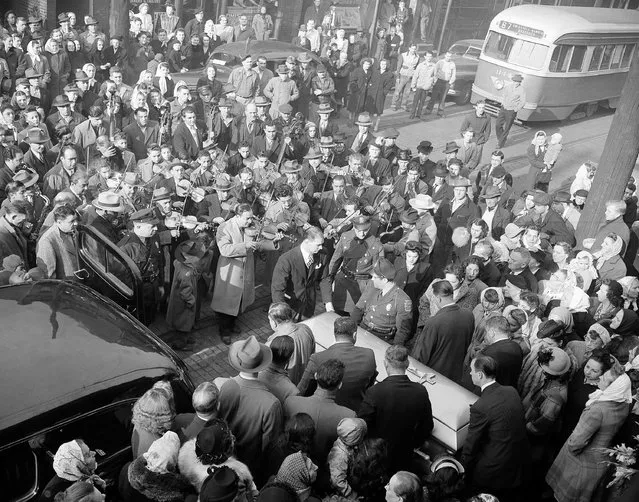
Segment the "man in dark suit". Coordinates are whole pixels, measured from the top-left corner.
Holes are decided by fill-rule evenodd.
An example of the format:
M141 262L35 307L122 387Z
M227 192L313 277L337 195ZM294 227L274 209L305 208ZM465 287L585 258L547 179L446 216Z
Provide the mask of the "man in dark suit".
M160 144L161 140L159 126L157 122L148 120L148 111L144 108L138 108L135 112L135 121L125 127L122 131L126 134L128 148L132 151L136 158L136 162L146 158L147 154L147 148L152 144Z
M438 372L457 383L461 385L462 377L463 361L474 331L474 317L471 311L462 308L453 301L453 288L449 281L443 280L433 284L434 301L439 309L436 314L427 320L421 333L415 343L412 356L427 366Z
M304 240L296 247L286 252L280 256L274 270L271 287L273 302L285 302L295 311L298 321L313 316L316 302L316 283L320 278L322 266L319 253L322 248L324 240L323 234L317 227L311 227L305 233Z
M503 316L496 316L489 319L486 323L486 331L485 340L489 345L482 350L483 355L492 357L497 363L496 381L502 385L516 388L523 362L523 353L519 344L510 338L510 327L508 322Z
M311 209L311 223L319 226L324 229L338 214L342 209L343 204L347 196L346 191L346 181L344 176L340 175L336 175L332 181L332 190L321 193L320 197Z
M196 413L186 413L178 414L174 420L174 428L180 438L182 444L191 439L195 438L198 434L206 425L209 421L217 416L219 405L219 389L213 382L202 382L195 390L192 396L192 406Z
M363 113L359 114L356 124L358 127L358 133L348 137L345 143L347 149L348 149L355 153L359 153L365 155L368 153L368 145L375 142L375 138L369 130L372 124L372 120L368 112Z
M337 393L335 402L352 410L358 410L362 401L365 392L374 382L377 374L374 354L371 349L355 346L357 325L351 318L335 318L334 327L335 344L324 351L312 355L300 382L298 386L301 395L308 396L312 394L316 386L314 375L318 368L326 361L330 359L337 359L343 362L346 368L342 384Z
M406 470L416 472L414 464L421 465L414 460L413 450L421 447L433 430L432 410L428 392L424 386L409 380L406 371L409 365L408 350L400 345L392 345L386 350L384 364L388 376L385 380L368 389L357 416L367 421L369 436L383 438L388 444L391 471Z
M501 280L502 273L492 259L494 249L491 243L486 239L481 239L475 246L473 256L479 257L483 262L483 271L480 275L479 279L490 287L497 287Z
M239 119L237 123L238 133L238 145L243 142L247 142L251 145L255 138L264 134L263 129L263 123L257 117L257 106L253 103L246 104L244 116Z
M370 171L371 176L375 181L375 183L380 183L380 179L384 176L390 177L392 180L392 173L389 161L382 157L381 156L381 146L373 142L369 144L368 151L368 155L364 161L364 165L363 168Z
M514 388L496 383L497 363L492 357L481 355L472 360L470 372L473 383L481 389L481 396L470 408L470 420L468 434L462 453L462 462L466 467L466 478L472 493L488 492L504 502L521 500L521 490L525 486L529 460L530 456L523 407L519 396Z
M316 429L311 453L311 457L320 465L324 465L329 451L337 437L337 427L342 418L355 418L355 411L337 403L336 397L339 393L341 384L345 375L345 364L338 359L332 358L324 361L317 367L314 374L317 382L317 388L312 396L308 397L296 396L289 396L284 403L284 414L287 419L298 413L306 413L312 418Z
M196 160L197 156L203 145L203 135L201 131L197 129L196 122L196 115L195 111L191 106L187 106L181 111L182 121L175 129L173 136L173 146L177 157L181 160L187 161Z
M506 227L511 221L512 217L510 211L499 204L501 195L501 192L497 186L489 186L481 197L485 202L486 208L482 215L482 219L487 222L493 238L499 240L504 232Z
M278 135L277 131L277 127L271 120L264 123L264 135L258 136L255 139L252 144L252 154L255 155L262 151L266 152L269 161L277 164L282 148L286 148L284 154L284 158L291 160L295 158L293 151L293 142L281 139Z

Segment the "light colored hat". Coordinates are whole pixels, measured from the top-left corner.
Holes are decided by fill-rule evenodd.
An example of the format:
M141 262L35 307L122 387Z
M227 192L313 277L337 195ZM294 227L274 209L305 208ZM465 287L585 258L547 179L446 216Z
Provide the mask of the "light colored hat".
M108 211L115 212L122 212L126 209L122 204L120 195L110 191L106 191L100 193L97 198L93 202L93 204L96 208Z
M409 205L415 209L426 210L435 208L435 205L433 201L431 196L423 194L417 194L415 198L409 199Z
M160 473L166 473L173 470L177 464L180 447L180 440L177 434L171 431L167 431L162 437L154 441L149 448L143 455L147 463L147 469L153 472Z

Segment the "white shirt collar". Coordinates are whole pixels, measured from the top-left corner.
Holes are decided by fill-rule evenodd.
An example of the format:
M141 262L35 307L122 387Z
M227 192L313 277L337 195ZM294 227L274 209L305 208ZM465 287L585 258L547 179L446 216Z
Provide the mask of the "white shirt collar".
M480 388L482 392L489 386L497 382L494 380L493 380L481 386L481 388Z

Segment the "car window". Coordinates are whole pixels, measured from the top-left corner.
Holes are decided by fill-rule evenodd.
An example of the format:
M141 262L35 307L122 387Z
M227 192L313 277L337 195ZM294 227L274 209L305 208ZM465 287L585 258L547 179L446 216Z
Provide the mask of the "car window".
M464 55L469 47L467 46L469 45L461 44L454 44L449 50L450 53L457 56Z
M37 458L35 454L26 442L17 445L4 451L0 452L0 485L2 488L2 500L12 502L20 500L28 500L35 495L38 488L38 467Z
M470 46L466 54L467 56L478 59L481 53L481 48L471 47Z

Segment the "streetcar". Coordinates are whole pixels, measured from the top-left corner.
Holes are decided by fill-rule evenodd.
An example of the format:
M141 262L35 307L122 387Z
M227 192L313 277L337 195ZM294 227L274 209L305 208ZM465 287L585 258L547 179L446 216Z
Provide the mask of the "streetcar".
M523 5L504 10L493 19L483 46L472 91L471 101L486 100L488 113L496 114L500 108L504 87L516 73L524 77L523 85L526 93L526 103L518 115L518 120L531 121L564 120L577 111L590 116L600 107L616 109L639 38L639 12L634 10L599 8Z

